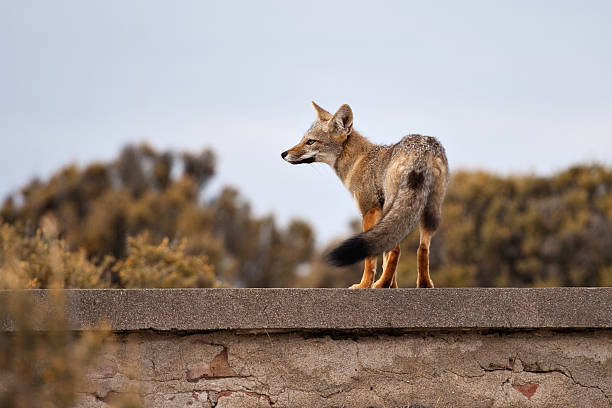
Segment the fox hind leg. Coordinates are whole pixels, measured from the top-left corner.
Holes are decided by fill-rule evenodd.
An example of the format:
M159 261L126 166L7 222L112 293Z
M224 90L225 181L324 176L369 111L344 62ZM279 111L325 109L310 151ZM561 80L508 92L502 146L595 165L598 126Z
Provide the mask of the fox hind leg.
M434 286L429 274L429 256L431 239L440 225L442 205L446 192L448 181L448 169L446 165L443 165L438 161L437 171L433 186L422 214L420 222L420 242L417 254L417 269L418 273L417 282L417 287L422 288L433 288Z
M369 257L365 259L364 266L364 270L362 278L360 283L349 286L353 289L362 288L371 288L375 276L376 270L377 257ZM381 214L381 210L378 208L373 208L366 213L363 217L363 230L366 231L370 229L380 220Z
M399 260L400 252L400 248L398 244L395 247L388 251L384 253L383 258L383 271L379 279L374 283L373 288L384 288L397 287L397 282L395 277L396 269Z
M418 271L417 284L417 288L433 288L434 286L429 273L429 257L431 238L435 233L439 225L441 217L441 205L444 193L440 194L434 190L433 196L426 206L421 218L420 231L420 242L417 254L417 273Z
M431 239L433 233L421 227L420 244L417 253L417 272L418 270L417 285L418 288L433 288L434 286L429 274L429 250Z

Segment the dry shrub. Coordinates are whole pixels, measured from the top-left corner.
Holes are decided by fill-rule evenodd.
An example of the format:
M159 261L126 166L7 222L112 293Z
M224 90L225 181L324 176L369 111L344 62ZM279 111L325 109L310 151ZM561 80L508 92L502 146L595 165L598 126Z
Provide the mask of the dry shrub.
M0 289L94 288L125 287L134 288L211 287L220 286L206 255L188 254L190 243L186 239L170 242L166 237L157 245L149 233L145 232L127 240L127 259L118 261L108 255L98 264L88 259L84 250L68 251L66 241L57 238L57 224L52 217L46 217L43 221L43 227L35 232L35 236L27 237L15 227L8 224L0 224ZM120 279L111 283L111 272Z
M72 252L67 250L65 241L57 239L55 224L51 219L46 218L42 228L38 230L34 236L27 237L15 227L8 224L0 224L0 289L17 288L98 288L106 286L101 278L106 262L97 265L88 260L83 250Z
M206 255L186 255L185 250L187 243L185 239L171 244L166 237L159 245L151 244L149 234L144 233L128 239L128 256L126 260L117 262L113 269L117 272L124 287L153 288L194 287L219 287L212 268L208 263Z
M29 269L26 262L11 258L6 259L7 253L3 251L3 259L0 274L4 291L0 292L0 384L0 407L29 408L33 407L50 408L72 407L88 368L98 355L110 330L105 326L78 334L69 330L69 323L65 315L64 292L59 290L51 290L38 302L44 302L45 307L36 306L35 296L42 294L26 290L19 290L32 275L32 270L45 270L45 278L51 287L61 287L66 277L64 265L66 261L58 251L57 243L46 243L40 236L22 247L29 249L25 253L29 256L40 256L38 266ZM2 228L4 238L12 234L7 228ZM32 245L41 251L31 253ZM19 245L12 249L19 252Z

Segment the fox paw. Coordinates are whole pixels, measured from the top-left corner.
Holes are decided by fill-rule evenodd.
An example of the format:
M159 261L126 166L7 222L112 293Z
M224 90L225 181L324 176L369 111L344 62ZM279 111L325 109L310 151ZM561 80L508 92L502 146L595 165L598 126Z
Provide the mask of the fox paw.
M417 288L434 288L434 285L431 279L427 280L419 281L417 283Z
M386 282L379 279L372 285L372 288L389 288L391 284L391 282Z
M357 283L359 284L354 284L349 287L349 289L360 289L371 288L371 284L365 284Z

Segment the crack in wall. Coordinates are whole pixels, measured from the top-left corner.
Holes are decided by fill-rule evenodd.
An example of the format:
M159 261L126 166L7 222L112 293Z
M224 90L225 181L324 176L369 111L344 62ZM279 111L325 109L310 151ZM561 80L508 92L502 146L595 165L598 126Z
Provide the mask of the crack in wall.
M361 338L357 336L344 337L339 340L329 336L305 339L301 334L275 333L273 342L270 334L250 335L233 335L226 332L213 334L188 334L176 337L176 341L189 341L204 345L223 348L229 365L232 354L230 369L237 363L241 370L228 378L201 378L187 386L185 377L149 378L141 372L133 374L118 360L116 374L111 377L96 378L95 384L113 384L125 377L140 383L145 389L147 383L166 384L167 388L154 386L155 390L138 393L145 398L164 395L187 395L192 392L207 393L207 399L213 408L220 398L230 397L234 392L261 399L265 395L268 405L278 407L293 407L291 395L297 393L298 401L311 398L325 402L320 406L343 405L337 401L349 400L360 393L370 393L385 406L399 397L390 394L388 389L375 386L383 383L375 377L387 378L390 384L405 384L408 390L427 386L437 389L452 381L451 375L471 381L478 380L479 386L493 385L492 378L502 379L501 383L496 381L499 391L489 391L490 395L501 397L508 396L508 385L521 385L520 372L543 375L539 385L550 383L548 379L560 374L568 379L577 387L596 390L610 406L610 397L602 385L590 384L583 378L578 380L572 371L575 364L600 364L593 360L573 357L569 366L565 360L545 360L550 354L545 350L559 350L554 336L537 337L539 348L531 350L529 354L542 355L543 360L526 358L517 352L508 357L505 363L500 358L500 344L510 340L514 349L524 342L533 341L530 337L516 337L509 339L500 336L490 339L473 333L455 334L450 340L440 333L424 337L413 334L392 337L380 336ZM309 353L314 360L323 357L330 361L321 366L324 370L306 371L294 368L290 363L298 353ZM257 347L242 349L243 344L261 344L258 353L270 353L269 366L264 357L251 362L248 357ZM172 335L150 333L136 337L138 345L154 341L160 335L172 342ZM156 364L155 357L142 355L142 360L150 362L154 376L164 376L163 368ZM399 362L390 358L376 357L387 346L401 357ZM572 346L593 340L580 338L578 334L565 334ZM105 393L90 393L99 401L104 401L108 394L125 392L112 389ZM353 350L349 350L355 360L350 365L343 348L352 344ZM460 391L462 382L451 386L462 395L469 395L469 391ZM405 355L402 350L406 344L415 350ZM492 373L507 374L502 376L488 377ZM185 367L186 361L180 353L180 361ZM464 346L471 342L477 342L477 346ZM494 402L495 397L482 397ZM270 384L275 384L275 391L271 390ZM474 364L466 363L467 356ZM359 372L352 375L353 367ZM454 346L459 347L459 352L454 351ZM569 390L565 394L576 392ZM332 375L339 378L325 377Z

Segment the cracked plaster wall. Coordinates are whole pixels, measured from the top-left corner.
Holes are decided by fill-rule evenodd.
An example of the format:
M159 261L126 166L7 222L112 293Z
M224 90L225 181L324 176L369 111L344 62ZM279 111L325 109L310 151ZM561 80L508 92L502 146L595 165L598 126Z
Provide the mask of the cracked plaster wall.
M228 331L189 334L168 332L118 333L88 375L78 403L79 407L110 407L114 398L125 393L136 393L145 407L215 407L219 408L264 407L508 407L612 407L612 330L561 332L534 330L526 331L481 333L477 331L365 333L351 332L315 333L310 332L272 333L255 333Z

